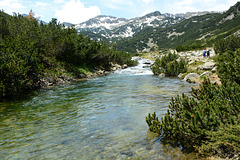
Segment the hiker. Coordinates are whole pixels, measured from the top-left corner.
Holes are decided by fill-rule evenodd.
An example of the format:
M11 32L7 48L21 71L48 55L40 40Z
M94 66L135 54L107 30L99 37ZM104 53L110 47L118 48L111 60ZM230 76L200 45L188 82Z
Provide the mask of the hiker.
M206 55L206 51L204 47L203 52L203 56L205 59Z
M207 58L210 58L210 50L207 50Z

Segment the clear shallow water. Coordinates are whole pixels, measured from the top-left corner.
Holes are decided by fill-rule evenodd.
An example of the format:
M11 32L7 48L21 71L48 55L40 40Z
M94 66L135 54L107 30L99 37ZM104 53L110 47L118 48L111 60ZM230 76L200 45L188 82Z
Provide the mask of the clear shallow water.
M171 97L183 92L188 93L192 84L186 83L174 78L160 78L153 75L149 68L143 68L144 64L142 59L140 65L135 67L117 71L107 76L99 77L70 84L59 86L44 90L40 90L26 99L13 102L8 102L0 103L0 159L181 159L190 158L196 155L190 155L184 154L179 150L182 148L174 148L167 145L163 145L156 135L148 131L148 127L145 121L145 117L150 113L156 112L159 117L163 116L166 112Z

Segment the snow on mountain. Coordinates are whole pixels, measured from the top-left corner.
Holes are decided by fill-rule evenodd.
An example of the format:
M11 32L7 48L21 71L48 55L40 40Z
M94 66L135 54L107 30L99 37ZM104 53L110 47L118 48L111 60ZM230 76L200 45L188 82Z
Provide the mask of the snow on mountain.
M89 31L95 34L98 34L106 38L111 41L114 39L124 38L131 37L136 33L146 27L151 27L155 28L159 27L164 28L180 22L193 16L201 15L209 13L210 12L190 12L183 14L176 14L176 15L165 13L167 14L162 14L158 11L156 11L141 17L132 18L132 19L119 18L111 16L107 16L101 15L94 18L88 20L88 21L75 25L76 29L80 32L85 31Z
M110 30L117 26L122 24L128 21L127 19L114 17L110 16L107 16L102 15L98 16L94 18L90 19L87 21L76 25L76 28L81 30L82 29L86 29L101 28L103 27Z

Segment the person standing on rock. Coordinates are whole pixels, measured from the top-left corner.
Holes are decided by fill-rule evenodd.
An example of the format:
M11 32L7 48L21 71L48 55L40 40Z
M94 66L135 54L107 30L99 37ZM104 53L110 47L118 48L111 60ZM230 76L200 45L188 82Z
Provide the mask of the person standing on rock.
M210 50L208 50L207 53L207 58L210 58Z
M204 47L203 52L203 58L207 57L206 56L206 49Z

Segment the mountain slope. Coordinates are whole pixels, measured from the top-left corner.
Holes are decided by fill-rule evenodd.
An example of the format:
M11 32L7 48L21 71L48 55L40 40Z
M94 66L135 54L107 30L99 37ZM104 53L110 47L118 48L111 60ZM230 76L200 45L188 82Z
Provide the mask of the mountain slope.
M148 48L153 50L158 49L175 47L178 45L185 44L200 43L211 44L218 39L226 37L240 30L240 2L233 6L227 11L223 13L210 13L205 15L192 17L181 22L173 25L169 27L163 28L158 27L158 28L147 27L143 29L130 38L121 40L116 42L118 49L122 49L129 52L144 51Z
M143 29L147 27L158 28L165 28L173 25L174 24L178 23L190 17L197 15L202 15L210 12L194 12L190 13L173 15L174 14L162 14L158 11L156 11L143 16L130 19L119 18L110 16L98 16L87 21L76 25L76 29L83 34L88 36L91 38L96 38L99 40L105 40L114 42L115 41L124 38L132 37L135 34L139 32Z

